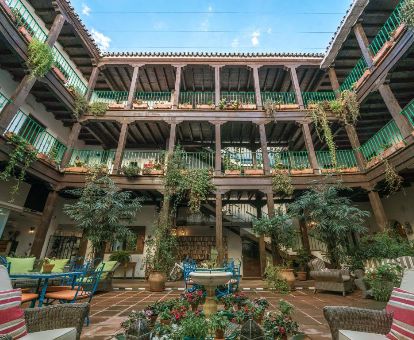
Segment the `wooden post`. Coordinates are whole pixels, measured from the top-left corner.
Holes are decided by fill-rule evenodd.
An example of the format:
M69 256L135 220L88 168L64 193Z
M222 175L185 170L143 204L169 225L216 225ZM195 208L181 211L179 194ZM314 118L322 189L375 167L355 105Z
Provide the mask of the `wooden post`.
M133 74L131 82L128 96L127 109L132 109L135 96L136 89L137 83L139 77L139 73L140 65L134 65L133 72Z
M354 126L346 124L345 127L350 143L355 155L358 166L360 171L365 171L366 163L364 158L360 150L360 143Z
M315 173L319 173L319 165L317 161L316 154L313 143L310 131L309 124L306 122L302 122L302 130L306 147L308 152L308 156L310 163L311 166Z
M214 122L215 128L215 176L221 176L222 172L221 171L222 164L221 151L221 122L216 122L215 124Z
M262 278L264 275L267 263L266 254L266 245L264 235L260 235L259 238L259 254L261 274ZM257 219L260 219L262 216L262 210L261 206L257 204L256 206L257 214Z
M220 192L216 192L216 247L218 254L218 265L222 265L224 258L223 236L223 231L222 210L222 193Z
M215 107L217 111L219 108L219 103L221 99L221 88L220 71L221 65L216 65L214 66L215 78Z
M37 258L41 256L42 251L45 241L48 229L50 225L56 205L58 196L58 191L51 191L48 195L42 215L40 223L36 229L34 238L31 250L31 254Z
M96 66L94 66L92 70L92 71L91 75L89 79L87 92L86 95L86 100L89 101L90 101L91 98L95 88L96 84L100 71L100 69Z
M273 192L274 191L270 190L266 192L268 213L269 218L271 218L275 216L274 200L273 196ZM272 254L273 264L276 265L280 265L282 262L282 257L280 256L279 249L278 245L274 243L274 241L272 238L271 242Z
M67 148L62 158L61 164L61 168L65 168L69 162L71 158L74 146L79 137L80 129L81 131L82 125L78 122L76 122L72 127L71 133L70 133L67 145Z
M170 133L168 145L168 155L170 155L174 152L176 136L176 123L171 123L170 129Z
M369 42L361 23L356 23L353 29L355 35L359 46L361 50L363 57L365 60L367 64L368 68L371 68L373 64L373 58L371 53L369 49Z
M376 221L379 229L380 231L384 231L388 225L388 221L385 212L381 199L377 191L372 190L368 192L368 195L374 215Z
M122 123L118 144L115 156L114 164L112 173L114 174L118 174L121 168L122 160L126 142L127 138L128 128L128 123L123 122L125 123Z
M337 78L336 72L334 68L332 67L331 66L328 70L328 74L331 84L333 91L336 92L338 91L340 87L339 82ZM337 95L338 97L338 92Z
M299 223L301 234L302 245L304 250L310 255L311 255L311 249L309 239L308 231L307 227L306 222L303 218L299 218Z
M179 97L180 93L181 79L182 69L183 65L176 65L176 72L175 87L173 99L173 103L172 105L173 109L177 109L179 104Z
M292 81L296 96L300 109L304 109L304 104L302 94L299 83L297 75L296 68L294 67L289 67Z
M258 70L259 71L260 66L256 65L252 66L251 66L253 74L254 84L255 92L256 104L257 110L262 110L263 108L260 86L259 74Z
M37 79L28 74L22 80L12 95L9 102L6 105L3 110L0 117L0 127L6 129L18 111L25 101L35 83ZM58 13L56 16L49 33L46 43L51 47L54 45L60 33L66 18L62 14Z
M389 85L387 84L383 84L379 86L379 92L398 127L403 137L406 138L411 135L412 129L411 124L407 120L405 116L401 114L402 110Z
M270 163L267 145L266 131L264 123L259 123L259 130L261 146L262 151L263 163L264 174L266 175L270 175Z

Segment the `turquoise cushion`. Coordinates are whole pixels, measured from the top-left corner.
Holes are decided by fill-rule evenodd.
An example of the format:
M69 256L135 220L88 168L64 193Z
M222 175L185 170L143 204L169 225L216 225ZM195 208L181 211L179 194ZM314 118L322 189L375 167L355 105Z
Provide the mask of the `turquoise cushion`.
M15 274L28 273L32 271L33 271L34 264L36 259L35 257L25 258L18 258L6 257L7 260L10 264L10 274Z

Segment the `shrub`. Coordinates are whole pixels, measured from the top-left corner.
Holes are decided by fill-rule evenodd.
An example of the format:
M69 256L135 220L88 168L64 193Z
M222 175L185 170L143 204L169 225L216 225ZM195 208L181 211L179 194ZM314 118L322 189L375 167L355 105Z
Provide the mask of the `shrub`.
M384 264L379 266L373 271L367 274L364 279L367 284L371 287L373 296L375 300L384 302L388 301L392 293L393 287L399 287L401 283L403 270L400 266L393 264Z
M414 26L414 0L405 0L402 5L401 10L401 16L402 22L408 26L408 27L413 28Z
M276 266L269 265L266 269L265 272L265 278L268 288L276 290L276 292L284 294L287 294L290 290L289 284L280 275L280 267Z
M108 104L101 102L95 102L91 104L90 104L87 110L89 114L91 114L95 116L103 116L106 112L108 109Z
M28 58L27 63L29 70L30 68L30 73L32 77L44 77L49 71L53 65L53 56L52 49L46 44L34 38L29 44L28 49Z

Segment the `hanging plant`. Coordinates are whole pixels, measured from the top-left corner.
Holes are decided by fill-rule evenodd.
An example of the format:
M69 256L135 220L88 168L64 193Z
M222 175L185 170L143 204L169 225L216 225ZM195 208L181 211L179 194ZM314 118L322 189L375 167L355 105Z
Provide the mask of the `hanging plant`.
M402 187L403 182L404 180L402 176L398 175L394 166L390 164L388 160L384 160L385 168L386 166L385 175L385 179L386 189L388 190L389 194L392 194L399 191Z
M294 189L289 175L286 170L284 170L281 164L278 164L275 168L273 173L272 184L272 188L274 192L282 197L289 197L293 195Z
M209 193L215 189L211 181L211 175L209 169L193 169L188 171L186 178L187 178L189 195L189 208L192 213L198 213L200 210L202 202L207 200Z
M401 8L401 21L410 28L414 28L414 0L405 0L402 5Z
M332 163L335 169L337 165L336 150L336 146L333 137L333 135L330 124L327 115L331 107L330 102L326 102L321 102L316 104L315 108L311 112L312 118L319 138L327 144L330 154Z
M88 112L89 107L88 102L83 94L80 93L77 87L71 85L67 87L70 92L71 92L74 99L74 115L78 118L82 115Z
M28 56L27 65L30 71L31 76L37 78L44 77L49 71L52 68L54 61L53 55L51 47L44 43L34 38L28 45Z
M18 191L20 187L21 182L24 181L27 169L31 166L31 164L37 160L37 152L35 148L21 137L13 133L7 133L8 140L8 144L11 144L15 146L11 153L9 155L9 159L7 164L4 170L0 174L0 179L4 181L8 181L11 177L17 180L16 184L12 188L10 193L11 197L10 202L14 202L14 196ZM19 163L22 163L19 174L16 178L15 171Z
M360 115L360 110L359 103L357 97L356 92L352 90L345 90L341 92L339 99L330 102L330 108L332 112L340 121L346 125L355 125Z
M282 103L283 102L279 101L267 100L264 105L264 107L266 115L271 116L273 116L277 111L280 107Z

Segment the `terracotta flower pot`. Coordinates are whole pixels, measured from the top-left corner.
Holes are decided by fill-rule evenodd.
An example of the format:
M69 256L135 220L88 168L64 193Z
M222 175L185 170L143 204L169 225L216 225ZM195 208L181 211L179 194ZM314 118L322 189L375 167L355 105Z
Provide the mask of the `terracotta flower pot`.
M299 281L306 281L307 279L307 272L304 272L300 271L302 272L297 272L297 277Z
M172 105L169 101L168 103L155 103L153 107L155 109L171 109Z
M215 105L214 104L208 105L210 104L196 104L196 109L210 110L214 110L215 109Z
M151 292L163 292L165 289L165 284L167 280L165 273L158 271L152 271L149 276L148 280L149 284L149 288Z
M371 74L371 71L367 69L362 76L355 84L355 89L357 89L365 83L365 82Z
M63 84L66 84L68 81L64 74L62 73L60 69L55 66L53 66L52 69L55 74L58 78Z
M148 109L148 104L146 103L134 103L133 105L133 109Z
M55 265L55 264L44 263L42 267L43 270L41 271L44 273L51 273Z
M256 110L257 107L256 104L240 104L240 109L249 110Z
M239 176L241 175L241 171L239 170L225 170L225 175L230 176Z
M108 105L108 109L111 110L120 110L125 108L125 107L124 103L112 103Z
M29 43L33 40L33 39L29 32L28 31L24 26L20 26L18 29L18 30L25 40Z
M313 174L313 169L299 169L301 170L296 169L292 169L291 171L291 175L298 175Z
M376 65L380 64L388 55L395 43L392 41L387 41L383 46L377 53L375 57L373 59L373 64Z
M282 111L286 111L299 109L299 105L297 104L281 104L280 106L280 110Z
M193 105L191 104L180 104L179 107L179 109L191 110L193 109Z
M224 339L224 332L225 334L224 330L217 329L215 332L215 340L220 340Z
M391 39L394 41L395 41L399 40L402 36L402 35L406 30L407 26L404 24L400 24L398 28L393 32Z
M68 167L63 170L66 172L70 172L81 173L85 173L89 170L87 168L83 167Z
M164 172L163 170L149 169L143 169L143 175L161 176L165 173Z
M256 176L264 175L264 173L263 169L245 169L244 172L245 175Z
M285 280L286 280L291 290L293 290L295 286L295 277L293 269L281 269L280 272L280 276Z

